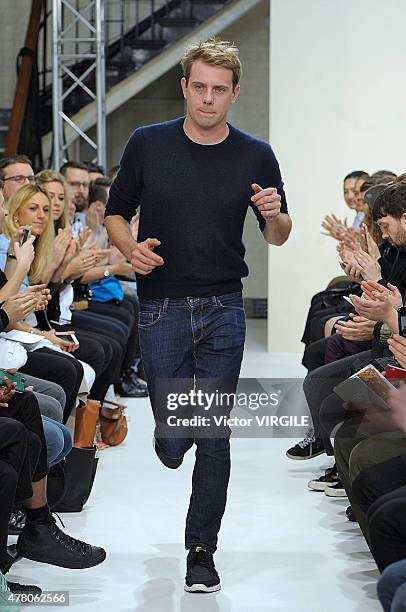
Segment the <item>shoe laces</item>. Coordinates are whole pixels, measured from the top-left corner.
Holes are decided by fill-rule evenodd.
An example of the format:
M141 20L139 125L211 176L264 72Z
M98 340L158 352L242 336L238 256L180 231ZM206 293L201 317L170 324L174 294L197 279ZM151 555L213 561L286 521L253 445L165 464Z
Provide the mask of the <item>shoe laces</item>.
M52 515L51 531L56 540L65 546L69 550L73 552L77 551L78 552L83 555L87 554L90 548L90 545L67 534L62 531L58 526L54 517ZM62 521L58 515L57 515L63 526L65 527Z
M313 428L309 428L309 429L306 433L304 439L297 444L302 448L306 448L309 445L315 442L314 430Z

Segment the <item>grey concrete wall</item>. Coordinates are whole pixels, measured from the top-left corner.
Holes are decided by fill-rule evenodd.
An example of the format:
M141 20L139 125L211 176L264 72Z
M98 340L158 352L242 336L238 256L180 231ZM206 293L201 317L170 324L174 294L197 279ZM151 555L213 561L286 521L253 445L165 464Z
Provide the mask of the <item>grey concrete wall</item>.
M222 37L235 42L240 50L240 55L243 65L243 75L241 83L241 91L238 102L233 106L229 115L230 122L239 128L261 139L268 140L269 132L269 3L265 0L242 19L238 21L222 33ZM246 260L251 273L244 283L244 292L246 297L267 297L267 255L268 247L261 234L254 213L249 209L244 231L244 243L246 247Z
M11 108L13 101L16 83L16 58L20 48L24 46L25 37L31 4L31 0L1 0L2 29L0 39L0 108Z

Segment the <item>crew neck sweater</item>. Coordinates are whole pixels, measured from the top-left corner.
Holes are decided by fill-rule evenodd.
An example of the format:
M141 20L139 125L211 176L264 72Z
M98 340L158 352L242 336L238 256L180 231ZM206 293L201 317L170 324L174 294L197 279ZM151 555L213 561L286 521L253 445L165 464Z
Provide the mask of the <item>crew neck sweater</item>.
M192 141L185 133L183 127L184 117L166 122L138 128L132 133L122 155L119 172L110 189L105 216L120 215L129 222L140 208L138 243L150 238L156 238L162 243L153 250L164 259L164 264L146 275L137 274L137 290L140 298L201 297L242 291L241 278L248 276L248 268L244 260L245 249L242 239L244 221L249 207L254 211L261 231L265 228L265 220L250 199L254 192L250 186L255 182L263 188L275 186L281 197L281 212L287 213L287 205L278 163L270 145L243 132L228 123L229 135L218 144L204 145Z

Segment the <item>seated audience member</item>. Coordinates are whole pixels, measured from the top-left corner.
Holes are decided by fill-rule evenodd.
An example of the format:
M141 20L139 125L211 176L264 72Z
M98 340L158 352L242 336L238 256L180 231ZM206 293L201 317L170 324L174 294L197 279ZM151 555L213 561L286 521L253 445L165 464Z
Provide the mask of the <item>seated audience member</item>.
M99 248L107 249L109 245L107 232L104 226L104 213L106 204L108 197L108 189L110 184L110 180L104 177L102 178L90 183L89 192L89 205L87 217L87 226L93 231L94 241Z
M17 541L17 553L26 558L59 566L80 569L97 565L105 560L106 554L102 548L95 547L75 539L60 530L51 514L47 503L46 490L46 477L48 472L47 451L42 422L37 401L34 395L27 391L21 394L15 394L15 385L6 382L6 405L2 405L0 423L6 418L12 419L22 424L28 438L28 454L29 460L24 471L20 469L21 481L19 488L14 478L16 489L11 497L10 504L7 508L7 514L3 514L4 523L2 535L4 543L4 533L7 529L12 507L16 501L22 502L25 508L26 518L25 526ZM13 561L4 557L2 572L7 571ZM24 455L20 454L19 461L24 461ZM19 473L18 466L15 466L17 474Z
M343 191L344 199L348 207L356 212L356 214L353 225L353 229L357 229L360 223L357 214L357 197L356 186L359 180L366 180L369 176L367 172L359 170L350 172L344 179L343 184ZM344 232L346 232L348 228L346 220L343 222L333 214L329 215L326 215L321 224L324 231L323 233L340 241Z
M330 443L329 436L334 427L343 417L342 404L333 392L333 388L340 382L371 361L371 351L363 352L318 368L309 373L304 384L304 390L312 415L315 431L314 438L306 440L306 444L297 445L288 451L288 456L296 454L309 458L327 449L328 454L332 455L333 451ZM387 187L377 198L374 207L374 219L381 228L383 239L391 242L389 257L392 261L390 266L387 262L387 253L379 260L385 280L379 281L384 283L395 278L401 282L401 289L405 290L406 268L406 261L402 255L401 249L406 232L402 228L404 223L403 214L406 218L406 185L400 181ZM367 317L357 296L351 296L359 313L361 325L370 325L372 339L376 321ZM336 324L338 331L346 338L351 338L349 334L356 326L352 321L344 325L341 321ZM311 489L315 486L323 486L324 481L319 483L311 480ZM374 345L381 356L379 336ZM337 484L337 494L345 494L344 488ZM320 426L321 415L327 427ZM397 254L391 253L394 249ZM335 480L338 475L334 474Z
M43 273L46 268L49 258L48 252L52 244L53 230L45 221L48 213L49 205L48 198L35 186L21 187L22 195L33 192L33 199L30 207L26 207L35 218L31 219L34 234L27 243L20 247L18 239L14 238L9 242L5 270L6 274L0 271L0 296L9 297L11 291L15 292L16 288L14 281L16 277L20 285L23 273L30 274L31 283L39 283ZM77 395L83 379L83 366L79 361L73 359L61 352L57 353L46 348L34 352L30 352L26 363L20 370L39 378L48 378L62 387L66 395L65 422L76 403ZM38 332L52 343L60 348L71 349L70 344L62 341L51 332ZM13 324L22 331L37 332L28 325L19 323ZM36 244L36 250L33 249L33 242L38 231L42 234ZM16 202L21 201L21 193L17 192L10 199L17 198ZM3 223L4 211L0 216L0 223ZM4 255L0 264L0 270L4 265ZM35 267L32 265L36 257ZM25 284L27 285L29 281L26 279ZM10 215L7 216L9 223Z
M25 225L31 225L33 234L35 238L35 256L30 269L30 282L37 282L43 278L43 271L48 269L46 256L50 249L52 253L53 223L48 196L40 187L34 185L21 188L9 201L9 214L5 223L5 232L10 237L18 233L18 228ZM85 332L82 336L79 331L80 341L79 346L67 341L56 335L55 330L47 327L40 331L33 329L62 350L68 350L83 363L89 364L96 374L96 378L90 390L87 407L95 411L103 399L109 386L114 382L115 372L111 365L115 366L113 352L110 342L104 338L98 340ZM25 367L30 373L32 366L32 360L37 361L37 351L30 354ZM32 326L24 323L14 324L14 329L31 332ZM54 268L52 274L51 279L56 282L58 275L58 268ZM62 258L61 266L67 260L63 253ZM66 331L64 325L60 328L53 326L61 331ZM69 244L68 242L65 246L65 252ZM65 414L64 422L66 422L67 414Z
M15 155L17 156L8 157L0 159L0 179L3 183L3 188L2 188L4 199L7 201L20 187L28 184L34 182L35 178L34 173L30 159L24 155Z
M22 585L6 579L6 575L9 571L11 561L7 549L7 542L9 521L16 495L25 497L31 494L32 466L37 458L37 449L34 443L29 446L30 434L35 441L34 435L20 423L12 418L0 417L0 494L2 501L0 508L0 609L4 610L19 609L17 605L12 607L6 607L9 602L10 593L22 593L41 594L41 588L30 585ZM0 408L7 407L7 402L11 398L10 391L6 388L0 386Z
M87 167L89 174L90 183L91 182L95 181L98 179L103 178L107 178L106 175L104 168L100 165L93 162L86 161L82 163L87 166Z
M85 346L90 350L90 342L85 342L86 338L95 340L103 345L105 356L102 372L96 372L98 375L91 398L102 402L107 388L113 383L126 397L145 397L147 394L145 386L135 378L128 379L133 376L132 369L137 349L137 324L135 310L138 314L138 300L127 296L120 304L100 304L96 313L97 306L90 305L89 311L71 312L74 296L72 281L78 278L83 286L89 279L86 273L90 273L96 278L107 278L106 271L111 275L122 272L128 272L128 265L125 261L97 266L98 262L109 252L91 245L87 247L83 246L89 242L89 234L85 229L73 242L79 250L68 262L66 254L59 275L53 279L58 281L48 312L48 318L59 332L71 330L73 325L78 334L81 347L81 351L73 353L81 360L90 363L95 370L101 370L92 360L96 351L83 353ZM64 179L61 174L50 171L44 171L37 175L37 181L52 198L52 210L55 224L61 229L65 229L65 220L68 215L68 205ZM103 201L107 201L106 182L103 178L103 184L96 185L94 192L97 203L104 207ZM102 228L103 215L98 212L96 221ZM64 207L60 206L63 199ZM95 227L96 233L101 234Z
M80 223L82 231L86 226L86 218L88 206L88 200L90 180L89 172L86 164L74 161L68 161L60 167L60 172L64 177L72 192L72 198L75 205L76 211L74 218L74 223Z

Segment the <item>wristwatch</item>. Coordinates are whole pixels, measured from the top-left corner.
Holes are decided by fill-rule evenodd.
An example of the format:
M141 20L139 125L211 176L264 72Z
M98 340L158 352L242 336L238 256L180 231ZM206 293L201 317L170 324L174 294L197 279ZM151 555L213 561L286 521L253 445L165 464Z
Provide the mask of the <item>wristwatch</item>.
M110 271L106 268L103 273L103 276L106 278L110 276Z

